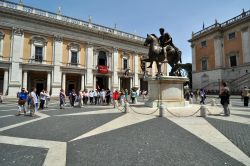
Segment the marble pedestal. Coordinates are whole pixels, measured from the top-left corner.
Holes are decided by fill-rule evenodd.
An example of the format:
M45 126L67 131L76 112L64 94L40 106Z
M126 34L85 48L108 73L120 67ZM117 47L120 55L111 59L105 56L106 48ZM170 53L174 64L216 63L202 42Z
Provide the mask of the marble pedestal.
M164 76L159 78L153 77L147 78L144 80L148 81L148 93L149 97L148 101L145 102L145 105L151 107L157 107L161 104L163 104L167 107L184 107L185 105L184 92L183 83L187 82L189 78L183 77L168 76Z

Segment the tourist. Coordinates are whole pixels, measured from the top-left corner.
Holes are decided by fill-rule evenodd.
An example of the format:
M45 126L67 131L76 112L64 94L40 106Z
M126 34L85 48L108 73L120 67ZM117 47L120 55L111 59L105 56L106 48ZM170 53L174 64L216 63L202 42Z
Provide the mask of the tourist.
M108 106L110 103L110 99L111 93L109 89L107 89L106 92L106 97L105 95L106 98L106 102Z
M133 90L131 93L132 104L135 104L135 102L137 95L136 91Z
M40 93L40 104L39 109L44 109L44 105L46 100L46 94L43 92L45 92L44 88Z
M198 102L199 90L198 89L194 91L195 102L197 103Z
M118 107L119 94L118 90L115 90L115 93L114 91L112 95L114 108Z
M246 88L248 87L246 85L243 90L242 94L244 101L244 107L248 107L249 102L250 90L250 89Z
M32 93L31 91L29 98L30 96L31 101L30 99L30 115L33 116L34 116L34 115L38 110L38 98L36 94L37 89L35 87L33 88L32 89Z
M49 103L50 99L50 96L48 90L47 92L47 88L44 92L45 98L45 108L48 108Z
M27 101L28 93L24 87L23 89L22 87L21 92L19 92L17 98L18 96L18 113L16 114L17 116L21 115L21 111L23 110L25 115L26 113L26 103Z
M83 91L81 89L79 92L79 98L78 96L79 100L79 107L83 107Z
M60 109L64 108L63 107L61 107L65 105L65 100L66 96L63 89L61 89L59 95L60 105Z
M100 92L100 103L103 104L105 103L105 100L106 94L103 88Z
M126 100L125 93L126 92L121 91L120 94L120 105L124 107L125 105Z
M92 90L90 91L89 92L90 104L94 104L93 100L94 96L94 91Z
M230 102L229 96L230 98L230 93L229 88L228 88L226 83L224 82L222 82L222 87L220 91L220 94L219 95L221 99L221 103L224 109L224 115L226 116L230 116L230 110L228 106Z
M146 90L142 90L142 92L143 102L145 100L147 92Z
M89 96L88 90L85 90L84 97L84 104L87 105Z
M99 104L98 98L99 94L98 90L96 88L93 94L94 98L94 101L95 105Z
M206 94L204 89L200 89L200 93L199 91L200 95L200 99L201 98L200 104L205 104Z
M72 90L69 94L69 98L71 107L74 107L75 99L76 101L76 96L77 96L74 89L72 89Z
M125 96L127 103L129 100L129 96L128 89L125 89Z

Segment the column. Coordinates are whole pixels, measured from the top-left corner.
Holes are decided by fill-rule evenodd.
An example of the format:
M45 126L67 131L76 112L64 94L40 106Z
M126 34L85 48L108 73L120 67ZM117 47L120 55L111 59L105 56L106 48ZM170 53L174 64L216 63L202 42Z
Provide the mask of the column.
M54 67L52 75L52 91L51 96L58 96L58 94L60 91L62 83L61 72L60 68L62 60L63 46L62 37L58 36L55 36L54 39L54 45L53 49L54 49L53 53L54 53L53 57L54 63ZM65 90L65 87L62 88ZM66 85L64 84L63 84L64 86Z
M92 89L93 87L93 81L94 83L93 76L93 64L94 64L93 60L94 56L93 58L94 55L93 46L94 45L88 44L86 50L86 65L87 63L86 68L87 68L86 79L86 88L88 89Z
M112 89L120 89L120 85L117 72L118 70L118 60L119 56L117 48L114 48L113 52L112 63L113 74L112 75Z
M5 95L8 89L8 80L9 74L8 70L5 70L4 72L4 76L3 89L3 95Z
M23 79L22 88L28 89L27 88L27 71L24 71L23 74Z
M193 43L191 44L192 52L192 71L195 72L196 70L196 57L195 44Z
M120 77L118 77L118 90L120 90L121 89L120 84ZM114 87L113 85L113 89L116 89Z
M47 77L47 88L48 94L50 94L51 88L51 74L52 73L48 72Z
M14 28L12 32L12 40L11 59L11 63L9 73L10 71L9 78L9 83L8 96L12 97L16 97L16 93L20 90L22 83L22 69L20 65L21 60L23 52L23 30L19 28Z
M84 90L85 88L85 77L84 73L81 77L81 90Z
M90 88L94 90L96 89L96 75L93 75L93 88Z
M245 27L241 29L242 37L242 43L243 59L243 64L246 63L250 62L250 46L249 48L250 44L250 36L249 27Z
M111 77L108 77L108 88L112 91L114 90L110 88L112 88L111 83Z
M138 73L138 62L139 58L138 60L138 55L136 52L134 55L134 76L133 76L134 78L134 82L133 86L135 87L139 87L139 83L138 78L139 80Z
M66 90L66 74L64 73L62 73L62 86L61 86L64 91Z

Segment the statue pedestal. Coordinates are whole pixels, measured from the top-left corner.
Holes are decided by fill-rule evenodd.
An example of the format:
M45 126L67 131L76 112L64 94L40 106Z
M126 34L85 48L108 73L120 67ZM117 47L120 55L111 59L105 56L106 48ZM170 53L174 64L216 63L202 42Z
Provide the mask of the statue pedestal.
M148 81L148 91L149 97L148 101L145 102L145 105L151 107L158 107L162 104L163 104L167 107L184 107L185 105L184 92L183 83L187 82L189 78L184 77L168 76L164 76L159 78L155 77L146 78L145 80Z

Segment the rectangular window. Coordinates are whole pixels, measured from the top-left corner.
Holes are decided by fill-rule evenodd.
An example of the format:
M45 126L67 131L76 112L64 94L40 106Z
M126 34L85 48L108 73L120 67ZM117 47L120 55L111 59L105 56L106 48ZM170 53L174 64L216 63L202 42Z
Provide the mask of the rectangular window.
M201 42L201 46L202 48L207 46L207 41L206 40Z
M37 46L35 46L35 61L38 62L42 62L43 60L43 47Z
M235 32L230 33L228 35L228 39L230 40L235 39L235 35L236 37Z
M128 60L127 59L123 59L123 68L124 70L128 68Z
M202 60L202 68L203 72L205 70L207 70L207 60Z
M76 59L78 59L77 54L77 52L75 51L71 51L71 65L77 65L78 61L77 63L78 60Z
M234 56L230 56L230 66L232 67L237 66L237 58L235 54Z

